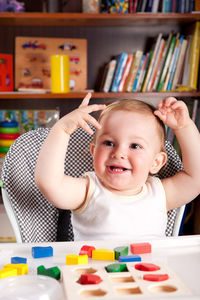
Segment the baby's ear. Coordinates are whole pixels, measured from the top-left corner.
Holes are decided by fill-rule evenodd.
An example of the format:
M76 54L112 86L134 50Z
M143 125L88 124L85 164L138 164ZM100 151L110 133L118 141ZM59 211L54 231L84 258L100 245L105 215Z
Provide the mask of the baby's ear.
M93 157L95 145L93 142L90 146L90 152Z
M166 164L167 160L167 154L164 152L160 152L158 153L157 153L153 161L152 165L150 169L150 174L154 174L158 173L161 168Z

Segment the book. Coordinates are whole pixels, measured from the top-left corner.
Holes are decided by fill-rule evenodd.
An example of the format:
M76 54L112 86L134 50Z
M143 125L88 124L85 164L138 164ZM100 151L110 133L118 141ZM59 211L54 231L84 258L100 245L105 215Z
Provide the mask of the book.
M182 36L181 34L179 41L178 39L177 45L174 51L174 55L173 59L172 66L170 74L169 79L166 90L171 90L172 86L172 82L174 77L175 72L178 60L180 51L184 38L183 34Z
M137 50L135 54L135 58L134 61L131 66L127 80L125 87L125 91L128 92L132 92L133 85L135 78L140 62L141 59L143 54L143 51L139 50Z
M107 73L103 87L102 91L105 92L109 92L112 81L113 76L115 69L117 60L116 62L116 59L113 59L108 63L107 68Z
M142 92L145 92L147 90L147 86L153 69L155 63L155 59L158 51L162 36L162 33L159 33L159 35L157 37L155 45L152 56L151 60L149 64L149 66L147 71L147 75L146 75L144 83L142 88Z
M159 4L159 0L154 0L152 6L152 13L157 13L158 12Z
M163 69L161 73L160 79L157 87L157 91L161 91L163 87L168 70L170 63L172 55L176 41L176 36L172 36L172 37L169 47L166 57L164 64Z
M165 44L165 46L162 57L161 62L159 66L155 81L153 86L153 90L154 92L157 88L161 73L163 69L164 64L166 57L169 47L169 45L170 45L173 34L173 32L171 31L168 36L167 40Z
M138 90L136 91L141 91L142 86L145 76L146 72L148 68L149 63L151 56L152 52L148 52L146 55L146 56L141 72L139 79L138 85L136 89Z
M151 76L147 87L147 91L152 91L153 87L156 77L163 54L164 48L166 43L164 39L161 39L161 44L160 42L159 50L157 54L155 65L154 69Z
M132 92L133 90L133 92L137 90L137 88L139 80L143 65L144 65L144 60L145 62L146 55L142 55L142 57L140 61L140 62L135 78L133 85Z
M197 84L199 65L200 46L200 21L197 21L195 24L194 30L192 38L191 51L189 62L189 74L188 87L195 90L197 89Z
M178 88L185 87L189 86L188 85L189 75L189 60L191 49L192 40L192 36L190 34L187 38L188 42L188 44L185 56L184 67L182 71L182 79L180 83L179 84Z
M124 52L121 52L117 57L117 62L115 70L113 79L110 90L112 92L118 92L118 88L120 83L124 68L126 64L126 61L128 57L128 54Z
M176 36L176 42L172 53L170 62L168 70L166 76L162 89L162 91L166 91L167 90L167 86L169 81L170 75L172 71L173 65L175 60L176 54L176 50L179 44L179 39L180 33L177 33Z
M181 69L183 65L185 55L188 41L187 39L184 39L181 46L180 53L178 60L177 65L174 76L172 83L172 85L171 90L175 90L180 77Z
M124 70L122 76L121 80L119 85L118 92L120 92L124 91L125 84L129 73L132 62L133 58L134 60L134 55L132 54L128 54L128 56Z

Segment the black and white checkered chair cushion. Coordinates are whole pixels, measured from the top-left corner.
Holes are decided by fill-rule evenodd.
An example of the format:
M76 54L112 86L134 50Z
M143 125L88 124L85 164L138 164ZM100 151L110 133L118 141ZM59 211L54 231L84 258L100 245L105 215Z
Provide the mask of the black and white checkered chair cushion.
M2 180L9 197L20 227L23 242L38 242L62 240L73 240L73 233L70 220L70 212L59 210L50 204L43 196L35 185L34 180L34 170L39 151L43 143L49 132L49 129L40 128L26 133L19 137L10 148L5 159L2 171ZM65 162L65 170L66 174L76 177L80 177L84 173L93 169L91 156L89 152L89 147L92 137L80 128L71 136ZM182 170L182 163L176 152L169 142L166 142L166 146L168 155L168 162L164 169L159 174L160 178L168 177ZM166 232L166 236L171 236L173 231L174 222L176 217L176 210L168 212L168 222Z

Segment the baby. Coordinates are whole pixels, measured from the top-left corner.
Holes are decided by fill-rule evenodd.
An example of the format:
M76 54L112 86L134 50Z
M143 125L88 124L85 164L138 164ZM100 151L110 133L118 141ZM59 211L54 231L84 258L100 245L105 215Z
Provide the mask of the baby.
M159 102L157 111L146 103L136 100L124 100L116 101L106 107L105 105L88 105L91 97L90 92L84 99L79 108L60 119L52 128L40 151L35 172L35 183L47 199L58 208L72 210L72 223L75 240L126 240L136 238L149 238L164 237L167 221L167 211L181 206L193 200L200 193L200 137L199 132L194 123L190 118L187 107L183 101L177 101L173 96ZM79 126L90 134L94 134L88 123L94 126L96 130L90 149L93 158L94 172L85 173L82 178L74 178L64 174L64 162L70 136ZM160 180L156 175L165 164L167 160L165 149L165 135L164 124L173 129L181 148L184 170L171 177ZM99 120L94 119L89 113L102 110Z

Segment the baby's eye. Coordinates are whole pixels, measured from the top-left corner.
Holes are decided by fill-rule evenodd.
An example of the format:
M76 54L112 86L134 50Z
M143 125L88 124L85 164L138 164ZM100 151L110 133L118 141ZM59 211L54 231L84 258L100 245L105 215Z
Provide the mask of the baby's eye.
M136 143L132 143L134 144L131 144L130 148L133 149L140 149L142 147L138 144Z
M109 147L113 147L114 145L114 143L108 140L107 140L103 142L103 144Z

